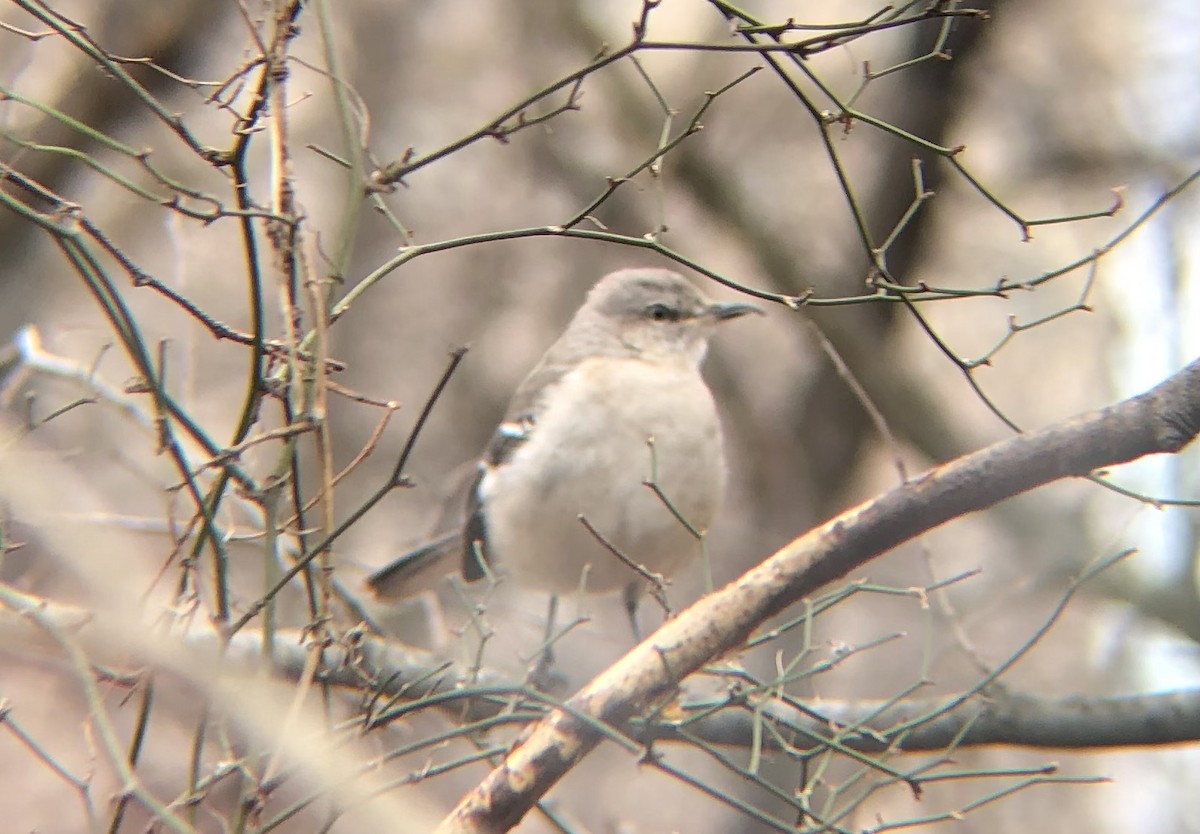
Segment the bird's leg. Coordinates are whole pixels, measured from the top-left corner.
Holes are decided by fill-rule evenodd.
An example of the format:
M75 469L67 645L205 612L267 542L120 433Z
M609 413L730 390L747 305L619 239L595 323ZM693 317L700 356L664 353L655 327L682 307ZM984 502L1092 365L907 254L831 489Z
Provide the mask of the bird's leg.
M642 637L637 618L637 613L641 591L640 584L636 582L631 582L623 588L622 598L631 628L635 643L641 643Z
M537 681L546 679L553 665L554 659L553 644L555 637L555 631L558 603L558 598L557 594L551 594L549 600L543 646L534 673L533 679Z

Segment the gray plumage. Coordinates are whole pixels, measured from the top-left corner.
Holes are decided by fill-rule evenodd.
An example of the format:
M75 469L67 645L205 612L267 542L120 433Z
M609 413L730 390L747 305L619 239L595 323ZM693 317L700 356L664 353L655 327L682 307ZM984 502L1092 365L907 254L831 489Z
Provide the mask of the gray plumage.
M719 419L700 367L716 323L759 310L748 304L713 304L682 276L664 269L638 268L611 273L598 282L557 341L515 391L505 417L484 454L468 496L462 528L401 557L367 579L370 587L384 599L411 594L412 580L434 562L457 557L459 571L469 580L481 578L487 570L510 575L522 585L552 592L625 590L629 600L640 582L637 574L593 537L578 518L583 515L609 544L653 572L669 576L696 556L700 544L644 482L654 479L675 509L695 528L706 529L716 514L724 486L725 464Z

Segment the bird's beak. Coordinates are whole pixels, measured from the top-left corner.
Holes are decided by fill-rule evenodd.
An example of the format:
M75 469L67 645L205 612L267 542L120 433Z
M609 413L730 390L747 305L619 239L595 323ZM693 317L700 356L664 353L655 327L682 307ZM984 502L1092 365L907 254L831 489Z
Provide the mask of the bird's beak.
M707 314L717 321L729 320L749 314L765 315L764 311L755 305L744 303L715 303L708 306Z

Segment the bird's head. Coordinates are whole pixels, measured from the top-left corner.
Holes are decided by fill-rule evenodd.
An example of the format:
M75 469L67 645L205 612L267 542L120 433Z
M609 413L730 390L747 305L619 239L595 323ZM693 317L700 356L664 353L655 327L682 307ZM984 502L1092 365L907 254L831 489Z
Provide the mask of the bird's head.
M613 342L614 352L633 354L648 359L666 361L683 361L698 365L703 359L708 342L717 324L751 313L763 313L758 307L744 303L719 303L708 299L690 282L674 271L652 268L635 268L609 273L594 286L571 325L600 331Z

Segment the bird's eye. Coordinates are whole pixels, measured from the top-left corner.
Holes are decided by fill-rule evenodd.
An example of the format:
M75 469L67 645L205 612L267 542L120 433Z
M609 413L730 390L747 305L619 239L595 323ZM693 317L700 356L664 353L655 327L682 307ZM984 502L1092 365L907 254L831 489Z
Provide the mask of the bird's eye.
M657 303L649 305L646 310L647 317L655 321L677 321L680 317L679 311L663 303Z

